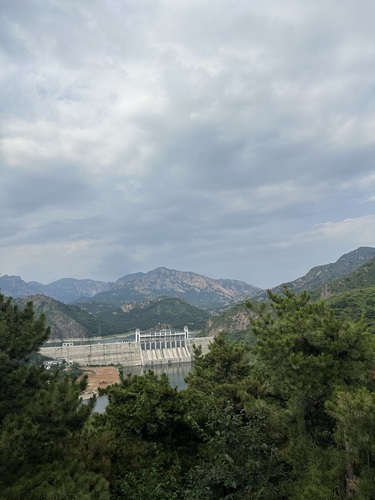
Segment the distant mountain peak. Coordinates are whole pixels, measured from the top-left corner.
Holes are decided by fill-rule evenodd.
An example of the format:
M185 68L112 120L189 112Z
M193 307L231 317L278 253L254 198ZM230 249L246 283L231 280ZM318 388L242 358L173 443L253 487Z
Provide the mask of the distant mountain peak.
M209 309L218 309L237 303L247 298L260 297L264 291L243 281L224 279L215 279L190 271L181 271L161 266L146 273L142 272L128 274L120 278L115 282L106 282L89 279L83 279L63 278L46 285L34 281L27 283L19 276L0 276L0 287L3 294L15 297L23 297L39 294L51 297L61 302L68 303L91 300L100 301L120 307L124 304L155 299L160 296L179 297L198 307ZM322 286L332 280L351 273L375 256L375 247L360 247L355 250L343 255L334 263L314 267L304 276L286 284L290 288L297 291L302 290L312 290ZM277 292L282 292L283 284L272 289Z
M341 256L336 262L324 265L316 266L309 270L307 274L293 281L278 286L272 289L275 293L280 293L285 285L292 290L300 291L304 290L311 291L324 285L333 280L347 275L355 271L362 265L375 257L375 248L371 247L360 247Z
M93 298L96 301L101 301L121 307L125 304L155 299L160 296L179 297L198 307L208 309L220 308L253 296L261 290L244 282L233 280L217 280L192 272L180 271L163 267L159 267L146 273L139 273L135 275L125 276L116 282L116 289L100 294Z

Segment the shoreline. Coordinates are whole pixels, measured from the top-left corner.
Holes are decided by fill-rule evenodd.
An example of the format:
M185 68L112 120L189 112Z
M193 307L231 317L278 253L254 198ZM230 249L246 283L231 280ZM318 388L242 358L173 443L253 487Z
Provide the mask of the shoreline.
M88 375L88 384L86 389L82 392L81 397L83 401L89 400L94 395L98 396L98 388L106 388L109 386L120 382L120 378L119 374L118 369L112 366L86 366L80 368L84 372L80 377L81 379L84 375Z

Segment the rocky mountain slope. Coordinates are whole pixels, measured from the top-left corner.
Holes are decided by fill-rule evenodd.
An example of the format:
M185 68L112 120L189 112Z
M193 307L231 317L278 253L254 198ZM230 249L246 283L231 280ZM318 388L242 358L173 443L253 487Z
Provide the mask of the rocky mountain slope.
M53 282L47 285L42 284L34 281L28 282L23 281L20 276L11 276L5 275L0 277L0 285L1 293L7 296L11 296L14 298L20 298L38 294L50 297L61 302L70 303L79 299L88 298L98 293L109 290L115 286L114 283L109 283L87 279L81 280L70 278L64 278Z
M375 290L370 289L375 286L375 248L367 247L362 247L339 258L335 263L314 267L304 276L286 284L289 288L298 292L304 290L309 291L316 300L321 296L328 299L332 306L342 317L360 319L361 315L370 318L374 315L374 326L375 324ZM221 314L210 319L205 330L207 335L214 335L219 331L225 331L230 338L243 339L248 331L249 327L249 312L245 307L243 303L225 311ZM272 289L276 293L282 293L284 284ZM266 295L254 297L256 301L266 299ZM368 292L356 290L361 288L368 288ZM345 295L339 292L346 292Z
M49 297L42 295L32 295L34 296L14 299L15 303L23 308L28 300L32 301L37 315L44 313L46 317L46 321L51 330L50 339L57 339L80 338L88 338L97 335L99 323L93 316L77 307L64 304Z
M363 320L375 334L375 258L374 258L349 275L345 277L334 280L316 291L313 295L315 297L323 297L331 306L339 317L343 319Z
M191 304L202 309L213 309L223 307L257 295L262 290L244 282L233 280L216 280L191 272L184 272L161 267L142 275L131 275L132 279L121 278L116 283L116 288L110 291L97 294L90 300L120 306L127 303L131 303L154 299L161 296L176 297L182 298ZM126 283L122 286L117 286L119 282L123 284L126 279ZM83 305L87 300L79 302Z
M246 307L244 302L242 303L230 308L221 314L213 316L207 322L205 330L206 335L210 336L214 336L223 331L230 337L234 336L238 341L244 339L249 329L249 311Z
M133 273L120 278L115 282L105 282L90 280L80 280L69 278L62 279L46 285L35 282L25 282L18 276L0 276L0 287L3 294L14 297L24 297L37 294L43 294L65 303L82 302L93 300L121 307L123 304L151 300L161 296L180 297L186 300L191 304L201 308L211 309L226 306L240 301L247 297L252 297L263 291L260 289L241 281L231 280L216 280L195 273L172 270L162 267L146 273Z
M331 295L358 289L363 289L375 286L375 259L374 257L349 275L332 280L323 287L319 289L319 293L324 297L327 297Z
M28 297L15 299L15 303L23 308L29 299L33 302L36 314L44 313L51 330L50 339L60 339L87 338L98 336L115 335L125 333L134 333L135 329L147 330L162 327L169 327L173 329L181 329L186 325L192 330L203 330L209 317L209 313L193 306L181 299L177 298L162 297L151 301L125 305L121 308L97 302L87 303L85 308L69 305L63 303L42 295Z
M359 248L342 256L334 263L314 267L304 276L295 280L278 286L273 289L274 292L281 293L284 285L286 285L290 290L300 291L304 290L311 291L320 287L329 282L338 278L343 277L353 272L367 262L375 257L375 248L371 247L359 247Z
M184 272L162 268L158 268L148 273L133 273L120 278L114 283L107 283L90 280L65 279L46 285L33 282L26 283L19 277L0 276L1 293L15 297L35 295L31 298L36 305L36 310L45 312L54 337L84 337L101 334L118 334L140 328L152 328L161 323L169 324L173 327L181 327L187 324L190 329L203 329L207 321L206 334L213 335L222 330L237 338L243 337L248 329L248 312L243 303L245 299L262 300L265 295L264 291L240 281L232 280L216 280L190 272ZM375 248L362 247L339 258L336 263L314 267L305 276L287 284L292 289L299 291L303 289L309 290L316 298L323 293L341 315L350 310L354 319L364 316L371 323L375 306ZM68 305L40 295L46 291L46 290L66 300L73 297L87 297L74 305ZM208 311L225 309L224 314L209 316ZM282 292L282 285L272 290Z

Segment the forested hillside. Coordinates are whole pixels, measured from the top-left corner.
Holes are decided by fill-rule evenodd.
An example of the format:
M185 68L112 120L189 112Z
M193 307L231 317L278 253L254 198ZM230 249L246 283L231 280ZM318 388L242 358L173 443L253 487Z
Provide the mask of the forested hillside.
M49 339L56 339L89 338L98 335L99 323L95 317L78 307L62 303L49 297L42 295L35 295L30 297L15 299L15 303L22 307L26 305L28 301L32 300L36 314L44 313L47 323L50 328L50 332Z
M373 334L375 334L375 286L362 289L354 290L337 294L327 298L327 302L332 308L337 316L342 319L352 319L358 321L363 320Z
M372 253L372 249L359 249L344 256L337 261L338 265L338 271L336 265L321 266L310 270L308 274L310 284L320 282L319 287L311 289L311 300L325 300L332 308L335 313L342 319L353 319L357 321L363 319L371 331L375 333L375 259L371 258L364 264L358 267L358 263L362 260L366 260ZM223 330L229 339L238 341L243 340L250 344L254 341L254 337L251 333L250 322L244 302L228 309L222 313L211 318L207 324L205 331L206 335L214 335ZM294 289L299 288L304 279L300 278L294 282ZM338 272L341 276L326 282L327 276L333 276ZM344 269L348 270L354 266L356 270L348 274L342 275ZM273 293L281 293L284 288L280 286L272 290ZM323 278L319 275L325 269ZM259 296L258 300L263 300Z
M172 328L182 328L186 325L193 330L200 330L204 328L209 316L208 312L191 305L187 302L179 298L165 297L160 297L154 300L130 304L126 304L120 307L94 301L81 304L80 308L94 316L97 322L101 324L101 335L116 334L133 331L138 328L144 330L157 327L160 324L168 325Z
M228 342L222 334L216 336L206 357L197 352L194 368L187 378L188 388L180 392L170 387L166 375L159 378L150 372L144 376L129 376L105 390L110 400L105 414L92 414L92 404L83 405L79 397L86 381L75 382L63 371L44 370L36 352L48 335L43 316L36 318L30 303L22 311L0 295L0 499L127 499L180 500L259 499L276 500L372 499L375 479L375 397L373 375L375 363L375 338L362 323L340 320L325 302L311 302L308 293L298 295L286 290L284 297L269 293L269 303L248 305L253 312L252 330L257 340L252 348Z
M319 296L324 297L339 317L343 319L364 320L375 335L375 259L372 259L354 272L344 277L331 281L322 288L318 289L313 295L315 298Z
M356 289L363 289L375 286L375 257L361 266L355 271L343 277L333 280L326 284L323 288L319 289L321 295L328 296L333 294L345 292Z
M273 292L281 294L285 286L294 291L307 291L311 292L334 280L344 277L352 273L365 264L375 258L375 248L371 247L359 247L359 248L341 256L336 262L314 267L304 276L290 282L282 284L272 289Z
M205 335L214 336L221 332L225 332L226 337L232 341L237 342L243 342L251 346L254 342L254 337L250 331L250 322L249 311L245 302L242 303L230 308L218 315L212 316L208 321L205 328Z
M179 298L160 297L156 300L126 305L121 308L96 302L88 302L80 307L63 303L42 295L38 295L21 299L15 299L15 303L22 307L26 305L27 301L32 300L37 314L43 313L50 328L50 339L58 339L89 338L99 335L104 336L133 332L138 328L144 330L156 328L161 324L174 329L181 329L186 325L191 330L203 330L209 317L207 312L191 305Z

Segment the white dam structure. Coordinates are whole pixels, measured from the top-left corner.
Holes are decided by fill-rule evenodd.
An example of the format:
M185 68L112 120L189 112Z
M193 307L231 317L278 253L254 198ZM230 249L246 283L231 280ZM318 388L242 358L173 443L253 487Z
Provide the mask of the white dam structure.
M72 340L68 342L62 342L60 346L42 347L39 352L44 356L57 360L64 360L77 363L83 366L120 364L126 366L153 366L176 363L191 362L194 358L194 345L202 348L202 354L206 354L213 337L204 337L190 338L188 328L184 327L183 331L162 330L153 332L142 333L136 329L134 342L116 341L110 341L103 339L99 342L83 345L82 342Z

